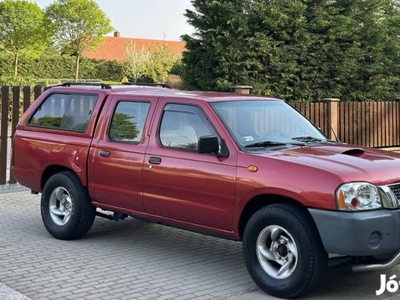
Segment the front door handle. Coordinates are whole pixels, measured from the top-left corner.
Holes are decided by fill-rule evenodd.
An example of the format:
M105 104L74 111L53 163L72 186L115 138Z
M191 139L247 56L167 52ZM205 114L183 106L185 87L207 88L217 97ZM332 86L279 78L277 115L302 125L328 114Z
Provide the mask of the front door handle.
M162 160L160 157L150 157L149 159L149 163L154 164L160 164Z
M101 150L99 154L101 157L110 157L111 153L110 151L106 150Z

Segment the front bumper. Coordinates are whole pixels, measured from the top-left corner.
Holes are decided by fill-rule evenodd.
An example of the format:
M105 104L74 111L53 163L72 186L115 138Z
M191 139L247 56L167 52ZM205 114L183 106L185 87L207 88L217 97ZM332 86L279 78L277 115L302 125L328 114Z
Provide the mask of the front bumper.
M400 251L400 210L388 210L384 209L371 211L351 212L330 211L314 209L308 209L314 220L326 251L332 254L337 254L349 256L369 256L388 255L395 257Z

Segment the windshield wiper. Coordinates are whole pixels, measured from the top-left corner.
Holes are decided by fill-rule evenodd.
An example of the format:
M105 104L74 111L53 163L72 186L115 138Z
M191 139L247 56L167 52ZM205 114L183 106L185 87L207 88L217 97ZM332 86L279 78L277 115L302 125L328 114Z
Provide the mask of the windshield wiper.
M333 141L328 139L324 139L318 138L311 136L301 136L297 137L293 137L292 140L294 140L304 142L321 142L319 143L326 142L335 142Z
M284 146L289 144L290 145L304 146L306 144L302 143L294 143L288 142L290 143L285 142L267 141L261 141L263 142L259 142L251 144L244 146L245 148L260 147L278 146Z

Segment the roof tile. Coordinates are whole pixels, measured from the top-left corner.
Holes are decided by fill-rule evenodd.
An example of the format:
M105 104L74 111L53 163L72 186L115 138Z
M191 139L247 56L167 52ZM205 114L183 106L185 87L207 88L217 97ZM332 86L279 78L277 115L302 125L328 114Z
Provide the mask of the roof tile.
M126 46L130 44L128 43L134 42L136 46L136 49L147 49L152 46L158 43L167 43L172 52L173 53L180 56L185 50L185 42L179 41L175 41L157 40L147 39L127 38L115 36L106 36L104 42L99 46L97 50L93 51L84 51L82 55L84 57L96 59L100 60L103 59L108 60L125 61Z

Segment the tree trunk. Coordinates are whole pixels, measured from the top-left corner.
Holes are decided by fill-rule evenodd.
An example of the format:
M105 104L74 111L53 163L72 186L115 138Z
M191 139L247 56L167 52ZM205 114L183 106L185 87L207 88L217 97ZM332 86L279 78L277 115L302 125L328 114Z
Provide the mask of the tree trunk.
M78 53L76 56L75 74L75 82L77 82L79 77L79 70L80 60L80 56Z

